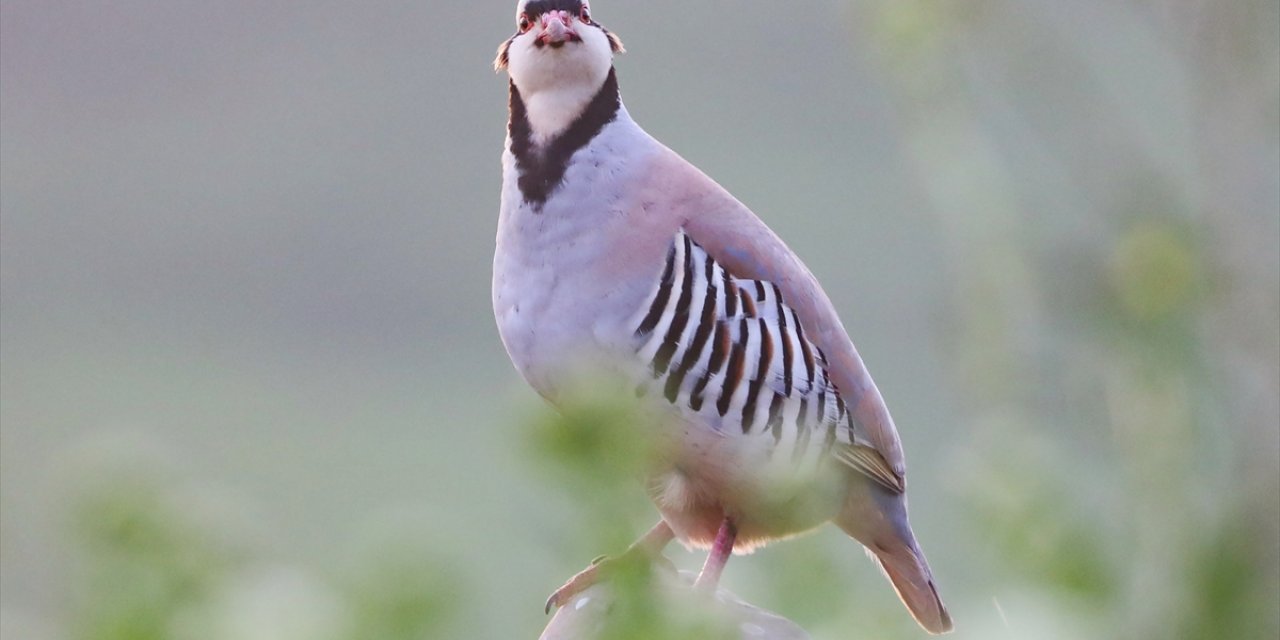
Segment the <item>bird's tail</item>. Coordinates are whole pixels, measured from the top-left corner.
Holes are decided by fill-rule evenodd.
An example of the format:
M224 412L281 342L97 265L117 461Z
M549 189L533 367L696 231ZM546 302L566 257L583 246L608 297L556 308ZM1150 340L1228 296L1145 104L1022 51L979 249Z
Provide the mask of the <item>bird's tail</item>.
M931 634L947 633L953 629L952 618L938 594L934 579L926 559L915 540L906 516L905 498L900 494L893 494L870 482L860 482L851 491L843 512L834 520L838 526L865 546L873 556L916 621Z
M949 613L939 596L928 563L918 548L902 545L897 548L873 551L876 560L892 584L895 590L914 618L930 634L939 634L951 631L953 627Z

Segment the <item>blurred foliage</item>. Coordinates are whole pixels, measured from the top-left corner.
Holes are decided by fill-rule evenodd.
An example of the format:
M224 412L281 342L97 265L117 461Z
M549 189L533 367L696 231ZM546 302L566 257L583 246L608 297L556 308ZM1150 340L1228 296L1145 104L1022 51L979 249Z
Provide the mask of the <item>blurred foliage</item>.
M1154 219L1141 221L1122 231L1111 261L1112 285L1126 319L1144 326L1194 317L1194 307L1203 289L1204 270L1198 255L1197 244L1190 234L1167 221Z
M4 640L349 640L534 635L546 592L598 554L619 554L658 517L644 495L643 472L661 450L638 407L590 385L559 414L504 415L503 388L517 385L487 320L487 269L504 83L484 67L510 26L509 5L223 6L124 2L102 7L16 1L5 5L4 284ZM802 21L708 3L664 7L613 2L599 8L635 47L625 66L629 106L668 141L756 206L822 277L896 413L911 463L913 519L962 638L1266 639L1280 637L1280 384L1280 313L1276 155L1280 133L1276 2L863 0L801 10ZM831 528L730 561L724 585L828 638L921 638L921 633L853 542ZM68 506L44 486L65 471L51 453L97 429L130 421L173 426L184 472L161 473L153 460L91 470L73 487L67 537L51 541L49 515ZM716 637L720 623L674 608L654 593L655 568L626 560L609 568L619 599L611 638ZM388 526L355 553L332 552L330 542L386 504L422 509L435 520L427 527ZM284 531L321 539L273 545L246 531L243 502L279 509ZM211 509L200 470L230 476L254 493ZM780 163L813 180L810 194L776 188ZM703 560L672 546L668 554L686 568ZM424 41L422 25L451 24ZM441 530L466 539L443 548Z
M998 440L1008 438L1007 433L1003 436L984 441L992 454L1002 450L1008 457L985 461L986 468L966 479L965 489L971 496L970 526L984 534L984 557L1003 571L1015 573L1065 597L1083 601L1094 607L1101 607L1114 600L1118 590L1117 551L1110 548L1107 528L1098 526L1096 520L1070 516L1098 508L1099 504L1089 505L1070 491L1068 482L1052 459L1053 451L1027 443L1020 451L1000 446Z
M223 546L201 523L183 513L183 507L159 486L143 477L103 478L80 497L73 519L75 538L84 556L84 578L78 595L79 609L73 620L72 636L84 640L164 640L175 637L180 622L212 601L228 574L245 562L241 554Z
M601 579L609 584L612 600L599 637L603 640L669 640L703 638L710 640L735 637L710 610L695 602L674 602L664 595L655 571L662 570L641 554L622 554L658 517L647 505L643 491L645 474L661 453L660 426L633 394L618 391L620 387L607 377L585 380L574 387L558 402L559 412L540 411L541 418L529 432L531 456L558 481L579 507L574 530L581 534L570 549L602 551L617 555L596 559L602 563Z
M1280 598L1276 496L1244 490L1243 476L1252 475L1274 488L1277 470L1250 450L1277 447L1274 414L1256 442L1232 421L1227 353L1220 334L1220 308L1240 307L1237 296L1259 295L1274 300L1275 291L1244 293L1223 282L1233 258L1227 238L1243 241L1229 216L1211 216L1217 204L1205 204L1165 166L1139 153L1132 174L1091 185L1106 202L1103 217L1079 212L1094 233L1038 235L1023 210L1016 176L1027 174L1002 152L1002 124L983 117L987 97L958 81L982 50L981 41L1016 31L1049 34L1033 13L1002 13L995 3L917 2L871 2L872 27L905 119L924 124L912 130L911 158L941 223L953 261L956 361L975 438L958 455L952 472L963 481L953 490L971 519L965 540L993 574L1046 595L1075 622L1062 625L1048 618L1032 631L998 611L1002 624L1021 635L1072 635L1075 623L1095 637L1264 638L1280 635ZM1183 6L1164 17L1220 26L1230 16L1222 10ZM1066 54L1085 61L1092 53L1082 45L1054 40L1027 50L1034 55ZM1254 317L1255 326L1271 332L1255 358L1276 359L1275 317ZM1217 75L1218 51L1193 51L1199 66L1190 72ZM1209 104L1250 95L1237 90L1201 98ZM1004 113L1032 118L1036 108L1027 100ZM1068 23L1081 17L1070 9L1046 12ZM1049 146L1055 133L1025 132ZM1090 169L1066 166L1082 182ZM1124 104L1116 89L1099 94ZM963 630L966 614L960 607L956 623ZM1074 254L1071 260L1054 261L1057 253ZM1152 7L1134 2L1136 15ZM1132 132L1113 129L1126 142ZM1082 104L1084 114L1101 111Z
M79 490L70 523L77 563L76 593L70 620L70 637L77 640L420 640L441 637L462 594L455 570L448 568L424 542L402 540L407 531L397 531L352 561L349 567L319 575L276 561L227 526L235 515L201 513L199 497L186 495L157 472L115 468L93 470Z
M661 444L652 436L658 432L652 418L630 393L621 392L613 379L582 380L566 393L558 413L539 408L534 414L542 417L528 431L533 459L556 481L570 490L584 520L584 526L574 528L584 534L576 544L603 549L622 549L657 519L646 508L643 478L659 453Z
M441 636L440 631L464 598L468 595L465 582L456 569L443 564L429 537L407 540L405 533L396 531L391 541L379 541L376 547L361 555L341 582L339 589L348 603L351 619L349 639L374 638L385 640L419 640Z

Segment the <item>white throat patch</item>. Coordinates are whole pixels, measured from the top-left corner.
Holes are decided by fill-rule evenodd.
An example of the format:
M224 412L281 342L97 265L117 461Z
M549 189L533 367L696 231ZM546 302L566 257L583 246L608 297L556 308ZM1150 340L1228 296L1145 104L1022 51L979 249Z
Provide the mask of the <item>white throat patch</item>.
M525 102L534 143L540 145L560 133L580 114L602 86L612 66L613 50L609 37L597 26L575 21L573 26L581 41L567 43L557 48L536 45L536 29L516 36L509 44L506 50L508 73Z

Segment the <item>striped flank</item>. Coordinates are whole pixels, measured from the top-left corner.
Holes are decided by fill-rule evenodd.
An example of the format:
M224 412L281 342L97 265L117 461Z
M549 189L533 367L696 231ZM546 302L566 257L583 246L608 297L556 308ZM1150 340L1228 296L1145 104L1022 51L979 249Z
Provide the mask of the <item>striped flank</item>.
M900 482L890 473L886 475L862 447L853 451L853 417L827 373L827 361L821 350L806 338L802 319L787 305L777 284L734 277L682 231L674 238L661 273L635 327L636 349L667 401L705 417L725 431L768 438L776 451L786 451L795 465L825 461L831 455L893 489L900 490Z

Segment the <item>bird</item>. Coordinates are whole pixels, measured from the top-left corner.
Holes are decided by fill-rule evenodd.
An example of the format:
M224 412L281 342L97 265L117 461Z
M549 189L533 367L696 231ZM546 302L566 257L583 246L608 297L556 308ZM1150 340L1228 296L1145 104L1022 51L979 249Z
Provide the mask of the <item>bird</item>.
M502 181L491 296L499 334L517 372L552 405L562 403L582 363L599 364L632 382L662 411L662 436L673 441L645 481L661 519L626 552L657 556L673 540L709 552L693 587L714 590L728 558L832 522L866 548L921 628L936 635L952 630L952 620L907 518L905 458L897 431L882 396L837 315L834 304L799 257L747 207L716 182L641 128L623 105L613 58L625 50L619 37L597 21L587 0L518 0L515 33L500 44L493 67L509 76L508 120L502 160ZM547 603L548 612L603 577L594 562L555 591Z

